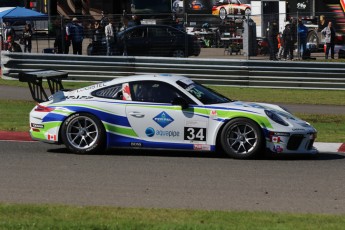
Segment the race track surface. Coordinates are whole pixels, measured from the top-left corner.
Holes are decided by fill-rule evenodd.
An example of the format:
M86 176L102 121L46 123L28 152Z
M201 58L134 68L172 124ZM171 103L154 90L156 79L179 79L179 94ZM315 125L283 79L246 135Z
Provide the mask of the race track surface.
M317 158L306 156L283 157L267 156L258 160L234 160L212 153L170 152L158 151L133 151L114 149L100 155L78 155L68 153L64 146L57 146L34 142L22 142L0 141L0 202L21 203L47 203L77 205L90 205L157 208L172 208L218 210L259 210L280 212L317 213L345 213L345 182L344 171L345 157L344 153L323 153Z

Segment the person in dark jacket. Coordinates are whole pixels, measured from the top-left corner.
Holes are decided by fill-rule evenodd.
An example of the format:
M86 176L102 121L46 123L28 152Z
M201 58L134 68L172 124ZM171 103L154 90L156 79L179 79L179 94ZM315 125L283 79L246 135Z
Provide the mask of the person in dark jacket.
M27 23L24 28L22 36L24 48L24 52L26 52L31 53L32 47L32 29L31 24Z
M278 23L274 20L270 25L269 27L268 34L268 38L270 50L270 60L278 60L276 56L278 49L278 43L277 36L279 33Z
M82 44L84 36L84 30L82 26L78 24L79 20L77 18L73 18L72 23L72 25L70 29L70 34L72 42L73 54L77 54L81 55L82 53Z
M291 60L293 59L293 55L294 45L296 38L296 31L292 28L290 23L288 22L287 22L284 29L282 37L284 41L284 50L283 59L287 59L289 53L289 59Z

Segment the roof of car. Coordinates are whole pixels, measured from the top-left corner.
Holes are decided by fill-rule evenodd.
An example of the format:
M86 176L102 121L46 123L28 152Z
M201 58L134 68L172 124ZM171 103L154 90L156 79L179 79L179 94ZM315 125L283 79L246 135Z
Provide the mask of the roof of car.
M186 79L190 79L184 76L167 74L147 74L145 75L135 75L117 78L116 78L111 81L111 83L128 82L136 81L149 80L156 80L165 82L174 83L179 80Z

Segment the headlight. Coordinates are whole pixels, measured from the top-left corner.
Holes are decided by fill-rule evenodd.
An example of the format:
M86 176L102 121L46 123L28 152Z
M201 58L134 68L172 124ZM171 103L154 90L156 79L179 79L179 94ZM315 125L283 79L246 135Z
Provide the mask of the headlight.
M265 110L266 115L272 120L281 125L288 126L290 125L284 121L279 115L274 112L269 110Z

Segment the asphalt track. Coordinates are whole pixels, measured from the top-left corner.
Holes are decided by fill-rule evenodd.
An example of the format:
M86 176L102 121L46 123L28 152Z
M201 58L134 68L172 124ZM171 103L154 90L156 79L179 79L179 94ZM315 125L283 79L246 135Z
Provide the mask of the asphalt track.
M12 138L0 141L0 203L47 203L77 205L92 205L130 207L194 209L217 210L253 210L283 212L345 214L345 181L344 172L345 154L344 146L338 146L342 149L331 149L328 143L319 143L322 150L318 157L302 156L267 156L258 160L234 160L214 153L129 150L115 149L96 155L78 155L68 153L64 147L29 141L27 133L12 133ZM25 95L25 91L16 87L4 89L0 86L0 98L21 99L28 99L31 95ZM294 112L310 111L309 106L289 107ZM310 106L316 111L325 111L326 107ZM11 136L0 132L0 140ZM345 107L339 106L339 113L343 113ZM333 107L326 112L333 111Z
M344 173L345 155L341 153L323 153L317 158L305 156L284 157L268 156L258 160L237 160L226 158L221 155L210 153L155 151L148 151L138 150L134 151L114 149L100 155L78 155L68 153L63 146L57 146L35 142L22 142L0 141L0 203L43 203L77 205L164 208L219 210L253 210L281 212L345 214L345 180Z

